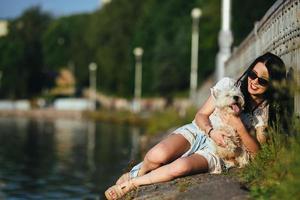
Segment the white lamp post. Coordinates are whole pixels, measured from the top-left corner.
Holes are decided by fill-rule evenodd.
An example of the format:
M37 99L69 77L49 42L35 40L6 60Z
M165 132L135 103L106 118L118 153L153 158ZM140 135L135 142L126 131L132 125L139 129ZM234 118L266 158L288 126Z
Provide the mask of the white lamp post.
M133 53L135 57L135 83L134 94L133 111L135 112L139 112L141 108L140 102L142 91L142 61L143 49L140 47L136 47L133 51Z
M193 22L192 23L192 33L191 52L191 63L190 82L190 99L191 101L195 100L196 94L197 85L198 61L198 53L199 33L199 20L202 14L202 13L201 9L197 8L193 8L195 9L192 9L191 14Z
M97 68L97 64L93 62L89 64L89 83L90 81L89 85L91 94L90 96L92 104L91 105L91 110L95 110L96 108L96 83L97 79L96 81L97 75L96 77Z
M2 76L3 74L1 70L0 73L0 87L1 89L2 81Z
M231 46L233 42L232 31L231 33L230 24L230 13L231 1L229 0L222 0L222 18L221 29L219 33L219 39L218 37L219 47L219 51L217 55L217 58L216 62L217 68L216 72L217 80L219 80L224 77L225 73L225 68L224 70L225 63L230 56L231 54Z

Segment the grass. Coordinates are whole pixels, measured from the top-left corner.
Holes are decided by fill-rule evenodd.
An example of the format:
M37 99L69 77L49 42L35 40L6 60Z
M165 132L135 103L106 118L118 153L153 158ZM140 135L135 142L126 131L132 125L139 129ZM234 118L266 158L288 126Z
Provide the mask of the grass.
M278 126L273 127L269 132L271 138L268 144L262 146L262 148L251 163L246 168L241 171L239 175L242 180L250 189L251 198L258 199L300 199L300 130L299 119L295 119L292 124L289 133L287 133Z
M165 109L165 110L153 112L141 113L139 114L128 111L105 110L105 109L98 110L94 112L88 111L84 113L84 116L90 119L98 120L100 121L121 124L127 124L141 126L145 127L145 134L152 136L159 133L167 130L173 127L180 126L184 124L191 123L195 116L197 110L195 107L191 107L184 111L179 112L174 108L170 107Z
M190 107L192 108L187 109L187 110L184 115L180 115L178 111L173 108L169 108L165 110L158 112L152 113L151 117L148 119L146 127L146 134L150 135L154 135L163 131L167 131L169 129L173 127L180 126L189 123L191 123L195 116L196 112L196 108Z
M95 111L88 111L84 112L84 116L90 119L92 119L107 122L143 126L146 128L146 133L151 135L155 135L155 134L160 132L165 131L175 126L179 126L187 123L191 123L195 116L197 110L193 107L188 108L185 112L179 113L176 109L171 107L161 111L142 113L139 114L128 111L124 111L110 110L103 109Z
M110 110L102 109L93 112L91 111L86 111L84 114L84 116L90 119L98 120L100 121L113 123L120 124L128 124L141 126L145 126L147 123L147 119L135 113L128 111L124 111Z

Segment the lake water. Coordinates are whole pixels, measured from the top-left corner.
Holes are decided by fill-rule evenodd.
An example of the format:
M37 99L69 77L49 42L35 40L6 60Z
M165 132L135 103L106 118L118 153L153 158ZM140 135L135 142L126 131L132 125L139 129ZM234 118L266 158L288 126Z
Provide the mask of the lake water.
M81 121L61 119L52 121L23 119L4 118L0 118L0 199L105 199L103 193L107 187L114 183L117 178L128 165L128 161L139 158L139 150L138 139L141 131L139 128L122 125L109 124L90 121Z

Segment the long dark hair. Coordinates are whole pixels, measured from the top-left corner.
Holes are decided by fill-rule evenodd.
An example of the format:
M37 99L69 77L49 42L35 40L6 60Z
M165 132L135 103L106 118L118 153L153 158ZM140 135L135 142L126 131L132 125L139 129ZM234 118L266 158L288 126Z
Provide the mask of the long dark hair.
M285 82L286 75L286 71L284 62L278 56L268 52L255 59L248 68L237 81L235 84L240 86L241 91L243 94L246 102L250 102L251 98L248 90L248 75L250 71L254 68L256 64L260 62L264 64L268 70L269 76L269 83L268 87L266 91L263 95L264 101L260 102L258 106L252 107L250 103L245 103L245 112L253 113L257 107L261 105L262 103L266 102L265 105L269 104L269 117L270 121L274 121L277 114L282 114L284 105L281 104L284 97L284 89L278 86Z

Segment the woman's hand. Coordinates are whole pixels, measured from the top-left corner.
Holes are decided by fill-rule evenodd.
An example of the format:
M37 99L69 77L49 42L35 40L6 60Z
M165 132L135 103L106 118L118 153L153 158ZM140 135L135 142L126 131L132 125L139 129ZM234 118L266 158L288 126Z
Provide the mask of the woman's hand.
M224 137L228 137L230 136L226 131L218 130L213 130L210 132L210 136L216 144L217 145L222 147L226 147L226 144L224 140Z
M265 128L267 127L260 126L262 127L257 127L256 130L256 138L259 143L262 144L266 143L267 139L265 132Z

